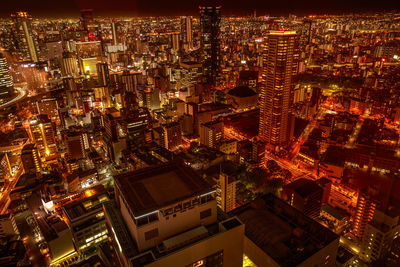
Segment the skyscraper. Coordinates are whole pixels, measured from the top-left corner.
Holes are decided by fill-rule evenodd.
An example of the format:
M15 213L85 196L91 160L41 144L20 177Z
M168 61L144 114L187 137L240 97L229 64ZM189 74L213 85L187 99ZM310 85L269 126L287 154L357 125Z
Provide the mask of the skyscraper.
M40 159L37 148L35 144L26 144L23 148L21 152L21 160L23 167L25 173L29 173L36 174L39 176L41 175L42 168Z
M6 60L2 53L0 53L0 103L4 101L10 94L13 86L13 81L9 71L9 68Z
M61 61L61 71L63 76L70 76L75 77L79 76L79 71L78 62L76 57L77 56L70 52L64 52Z
M289 113L293 97L292 96L293 88L295 84L294 79L297 74L298 69L297 36L296 32L292 31L271 31L266 37L264 42L262 83L260 105L260 115L259 136L262 141L266 142L269 148L287 145L291 137L293 129L293 122L292 117Z
M112 25L112 38L113 42L112 43L114 46L117 45L118 42L117 41L116 23L116 22L113 18L112 22L111 27Z
M110 82L110 78L108 65L109 64L100 62L98 63L97 64L97 68L98 82L100 86L108 86Z
M19 51L23 60L29 60L34 62L38 62L37 48L37 44L32 32L31 24L32 18L27 12L17 12L11 15L13 22L13 29L16 36L17 42L17 48Z
M207 82L215 85L217 78L219 74L221 54L220 47L220 30L221 10L221 6L211 5L199 5L200 13L201 49L201 55L203 66L203 74L207 80Z
M192 17L190 16L183 16L185 17L181 17L181 39L184 44L188 46L186 47L189 49L193 48L193 41L192 22Z
M179 34L172 34L171 37L171 46L172 50L177 51L178 51L180 47L179 38Z
M95 36L96 26L93 15L93 9L82 9L81 12L81 17L80 19L82 27L87 31L88 35L88 40L91 41L95 40Z

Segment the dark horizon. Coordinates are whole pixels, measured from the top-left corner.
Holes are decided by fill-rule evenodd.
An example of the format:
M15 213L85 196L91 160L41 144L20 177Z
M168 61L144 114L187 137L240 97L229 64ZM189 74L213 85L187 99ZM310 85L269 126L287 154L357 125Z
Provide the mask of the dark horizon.
M60 17L80 17L80 9L93 8L95 16L167 16L190 15L197 15L200 1L189 1L181 0L165 1L161 0L145 1L116 0L110 1L98 0L58 0L60 1L48 0L35 1L29 0L19 0L3 4L0 13L0 17L7 18L12 13L18 11L26 11L34 17L40 18L41 17L53 18ZM303 15L309 15L313 14L320 15L327 14L334 15L366 13L387 12L400 9L400 1L394 0L388 0L383 3L379 1L352 1L339 0L334 3L314 0L297 1L287 0L286 1L262 2L255 0L246 1L246 7L243 6L244 1L235 1L223 0L218 2L222 4L224 16L235 15L241 16L252 14L255 9L258 15L287 16L288 14Z

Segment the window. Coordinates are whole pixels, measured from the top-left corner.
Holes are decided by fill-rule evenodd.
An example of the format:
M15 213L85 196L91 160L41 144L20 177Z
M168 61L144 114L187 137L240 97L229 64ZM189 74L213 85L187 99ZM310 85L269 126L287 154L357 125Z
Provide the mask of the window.
M145 240L147 241L152 239L158 236L158 228L156 228L147 232L145 232Z
M186 266L187 267L200 267L207 266L220 267L224 266L223 257L223 250L221 250L214 254L210 255L195 262Z
M208 210L201 211L200 214L200 219L203 219L208 217L211 216L211 209L206 209Z

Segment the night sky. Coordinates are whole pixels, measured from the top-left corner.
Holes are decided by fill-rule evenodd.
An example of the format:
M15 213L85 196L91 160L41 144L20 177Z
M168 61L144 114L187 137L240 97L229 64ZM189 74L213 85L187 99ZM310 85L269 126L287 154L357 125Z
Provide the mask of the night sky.
M93 8L95 15L108 15L112 16L125 15L137 16L160 15L193 15L197 14L197 7L201 1L181 0L1 0L0 11L0 17L8 17L10 13L20 10L27 11L36 17L64 17L69 16L78 17L80 8ZM290 13L301 15L316 14L338 14L354 12L366 12L400 10L400 0L295 0L221 0L224 15L245 15L250 14L255 8L258 15L270 14L271 15L287 15Z

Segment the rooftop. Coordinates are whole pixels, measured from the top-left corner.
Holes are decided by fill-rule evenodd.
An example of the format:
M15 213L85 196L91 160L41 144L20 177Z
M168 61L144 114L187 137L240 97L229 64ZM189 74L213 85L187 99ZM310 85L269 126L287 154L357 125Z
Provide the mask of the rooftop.
M140 170L119 175L115 177L115 183L118 189L124 197L131 210L135 216L139 216L145 213L171 204L184 199L201 194L209 192L211 187L207 182L197 175L193 169L184 165L183 163L176 161L154 167L145 168Z
M289 184L285 186L288 188L290 188L296 192L301 196L304 198L315 192L322 191L321 187L314 181L309 179L303 178L301 178L294 181Z
M246 86L239 86L234 88L230 90L229 90L228 94L234 96L243 98L246 97L250 97L258 94L253 90L250 88Z
M326 246L333 242L339 242L339 236L332 232L294 208L282 200L270 194L261 197L246 205L232 211L230 215L237 216L241 222L245 223L245 235L276 262L281 266L297 266Z

